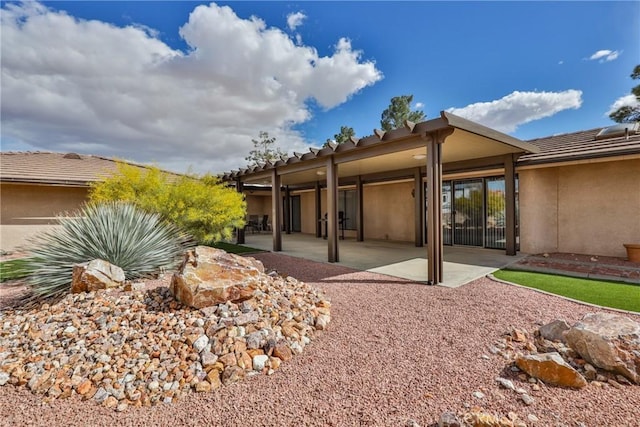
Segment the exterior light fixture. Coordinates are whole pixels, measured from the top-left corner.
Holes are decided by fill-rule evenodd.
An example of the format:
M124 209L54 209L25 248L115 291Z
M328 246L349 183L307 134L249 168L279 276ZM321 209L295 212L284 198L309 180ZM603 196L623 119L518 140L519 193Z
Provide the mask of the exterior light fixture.
M316 174L321 176L326 174L326 172L322 170L318 170L317 172L316 170Z
M421 160L426 158L426 155L424 154L416 154L412 156L415 160Z

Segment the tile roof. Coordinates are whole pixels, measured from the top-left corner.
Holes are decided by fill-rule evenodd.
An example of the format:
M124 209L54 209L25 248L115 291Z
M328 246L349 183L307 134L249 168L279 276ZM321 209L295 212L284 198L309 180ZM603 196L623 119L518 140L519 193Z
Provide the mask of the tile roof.
M627 138L622 136L596 140L596 136L603 128L594 129L529 140L527 142L540 148L540 152L521 156L518 161L518 165L551 163L578 160L608 157L633 154L640 154L640 133L632 134Z
M52 184L78 186L85 186L91 182L98 181L111 174L117 170L117 160L93 155L80 155L73 153L36 152L0 152L0 182L18 182ZM135 166L146 168L146 166L126 162Z

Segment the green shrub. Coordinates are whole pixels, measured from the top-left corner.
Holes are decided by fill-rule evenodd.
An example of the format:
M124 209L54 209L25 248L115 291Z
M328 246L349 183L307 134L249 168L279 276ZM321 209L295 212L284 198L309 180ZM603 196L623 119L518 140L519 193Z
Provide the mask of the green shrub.
M191 238L177 227L162 220L158 215L142 211L131 204L111 202L109 203L88 205L72 216L59 217L60 227L45 233L31 242L30 257L27 268L32 272L27 279L33 292L33 299L37 300L61 296L69 291L74 265L99 258L107 261L122 268L127 279L135 279L153 275L165 269L175 268L181 260L185 250L194 244Z
M163 172L156 167L142 168L123 163L118 163L118 173L92 185L89 197L92 202L123 201L132 203L144 210L160 214L164 219L181 227L201 242L229 239L232 235L234 228L243 228L246 214L246 203L242 195L233 189L223 186L216 177L209 175L198 177L194 175L174 175Z

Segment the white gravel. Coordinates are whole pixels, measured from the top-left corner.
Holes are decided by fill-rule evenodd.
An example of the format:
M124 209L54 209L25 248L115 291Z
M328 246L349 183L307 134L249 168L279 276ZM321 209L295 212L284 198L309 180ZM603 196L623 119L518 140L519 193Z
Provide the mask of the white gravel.
M132 408L119 412L77 399L57 400L50 406L27 390L7 385L0 388L0 425L23 426L122 426L135 425L296 426L303 425L326 426L377 425L404 426L412 419L422 426L432 426L443 411L463 412L476 404L495 414L505 415L512 411L535 426L618 426L639 427L640 386L624 386L621 390L608 386L601 388L590 385L579 391L543 386L539 392L505 366L504 359L489 352L488 347L513 327L532 332L542 323L564 317L570 324L596 309L551 296L495 282L484 278L456 289L426 286L386 276L269 253L256 255L266 266L320 287L332 301L331 321L326 332L319 333L303 353L285 364L272 376L260 375L212 392L189 395L170 405L163 404L150 408ZM513 393L500 387L495 376L509 378L516 387L525 389L535 400L529 407ZM472 396L477 390L485 395L481 401ZM627 315L639 321L640 316Z

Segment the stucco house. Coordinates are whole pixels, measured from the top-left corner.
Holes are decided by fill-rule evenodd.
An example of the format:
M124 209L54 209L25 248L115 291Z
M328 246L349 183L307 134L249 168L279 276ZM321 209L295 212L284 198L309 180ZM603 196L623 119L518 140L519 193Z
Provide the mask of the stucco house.
M117 160L91 155L81 155L74 153L30 152L1 152L0 157L0 199L1 203L0 224L0 249L7 251L15 250L26 242L30 236L55 226L55 217L59 214L76 210L87 200L89 185L117 171ZM145 168L143 164L134 166Z
M429 282L442 282L442 245L457 245L505 250L510 256L516 253L566 252L625 257L624 243L640 243L640 130L638 124L618 125L524 141L442 111L441 117L388 132L377 130L371 136L283 158L276 162L226 173L221 177L246 195L249 214L268 215L277 227L272 227L274 252L282 249L282 233L299 232L327 238L327 261L339 262L339 241L342 234L358 241L380 239L414 242L416 246L426 246ZM245 237L240 232L237 239L242 242Z

